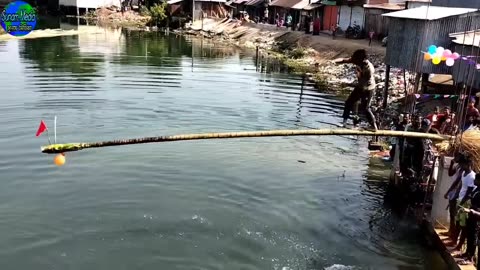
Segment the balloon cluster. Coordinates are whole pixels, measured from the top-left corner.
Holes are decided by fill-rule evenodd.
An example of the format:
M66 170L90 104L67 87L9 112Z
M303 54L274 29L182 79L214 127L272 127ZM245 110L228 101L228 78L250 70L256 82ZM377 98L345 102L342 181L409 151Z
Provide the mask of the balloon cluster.
M452 53L451 50L445 49L442 47L438 47L434 45L432 45L428 47L428 51L424 55L424 60L431 61L434 65L438 65L439 64L443 61L445 61L446 65L450 67L454 65L455 61L461 57L458 53Z

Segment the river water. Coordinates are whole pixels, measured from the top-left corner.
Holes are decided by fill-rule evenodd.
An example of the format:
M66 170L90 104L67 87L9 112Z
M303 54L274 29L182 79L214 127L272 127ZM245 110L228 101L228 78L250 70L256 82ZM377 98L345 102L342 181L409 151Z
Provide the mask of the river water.
M385 173L367 157L366 140L346 137L327 137L263 138L180 142L92 149L68 154L65 167L54 167L51 155L40 154L40 146L48 143L46 133L37 138L35 133L41 119L46 120L53 141L53 118L58 115L57 142L97 141L122 138L202 132L313 128L330 128L329 123L338 123L342 102L334 96L320 92L307 84L302 86L301 77L278 72L260 73L255 71L254 55L223 45L171 35L102 29L95 34L24 40L12 40L0 43L0 76L2 95L0 99L0 241L0 266L2 270L15 269L233 269L443 269L436 254L423 247L420 232L410 222L397 218L384 205Z

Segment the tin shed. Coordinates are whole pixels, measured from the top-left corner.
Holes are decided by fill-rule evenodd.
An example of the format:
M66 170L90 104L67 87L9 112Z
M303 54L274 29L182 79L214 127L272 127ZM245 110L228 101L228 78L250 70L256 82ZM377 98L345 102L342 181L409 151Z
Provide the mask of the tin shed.
M455 51L460 54L465 58L456 61L453 67L452 74L453 78L456 82L465 84L468 87L472 87L475 89L480 89L480 68L479 64L480 48L480 30L465 32L457 33L453 33L449 35L453 40Z
M422 6L422 7L384 14L382 15L389 18L389 34L385 60L385 64L418 73L450 74L451 69L445 65L434 65L430 62L423 60L423 53L429 45L441 46L445 48L453 49L451 45L450 33L469 31L480 25L480 14L477 9L457 8L452 8L433 6Z

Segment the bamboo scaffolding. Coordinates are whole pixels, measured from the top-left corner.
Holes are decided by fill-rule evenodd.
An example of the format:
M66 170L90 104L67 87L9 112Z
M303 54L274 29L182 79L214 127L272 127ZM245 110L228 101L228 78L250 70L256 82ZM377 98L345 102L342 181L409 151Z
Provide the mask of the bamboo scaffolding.
M41 151L48 154L61 153L76 151L84 149L126 145L153 143L177 141L196 140L221 139L234 138L257 137L275 137L298 136L314 136L337 135L379 136L390 137L418 138L429 139L436 141L444 141L452 139L451 136L423 133L385 130L372 131L347 129L311 129L309 130L280 130L258 131L233 132L217 133L182 134L180 135L149 137L128 139L88 143L78 143L54 144L42 147Z

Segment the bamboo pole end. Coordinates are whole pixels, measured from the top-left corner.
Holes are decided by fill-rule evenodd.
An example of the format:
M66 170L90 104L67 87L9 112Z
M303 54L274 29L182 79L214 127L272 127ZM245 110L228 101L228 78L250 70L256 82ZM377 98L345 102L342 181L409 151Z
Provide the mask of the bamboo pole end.
M67 144L53 144L41 147L41 152L44 153L52 154L68 152L77 151L82 149L85 145L86 144L80 143L71 143Z

